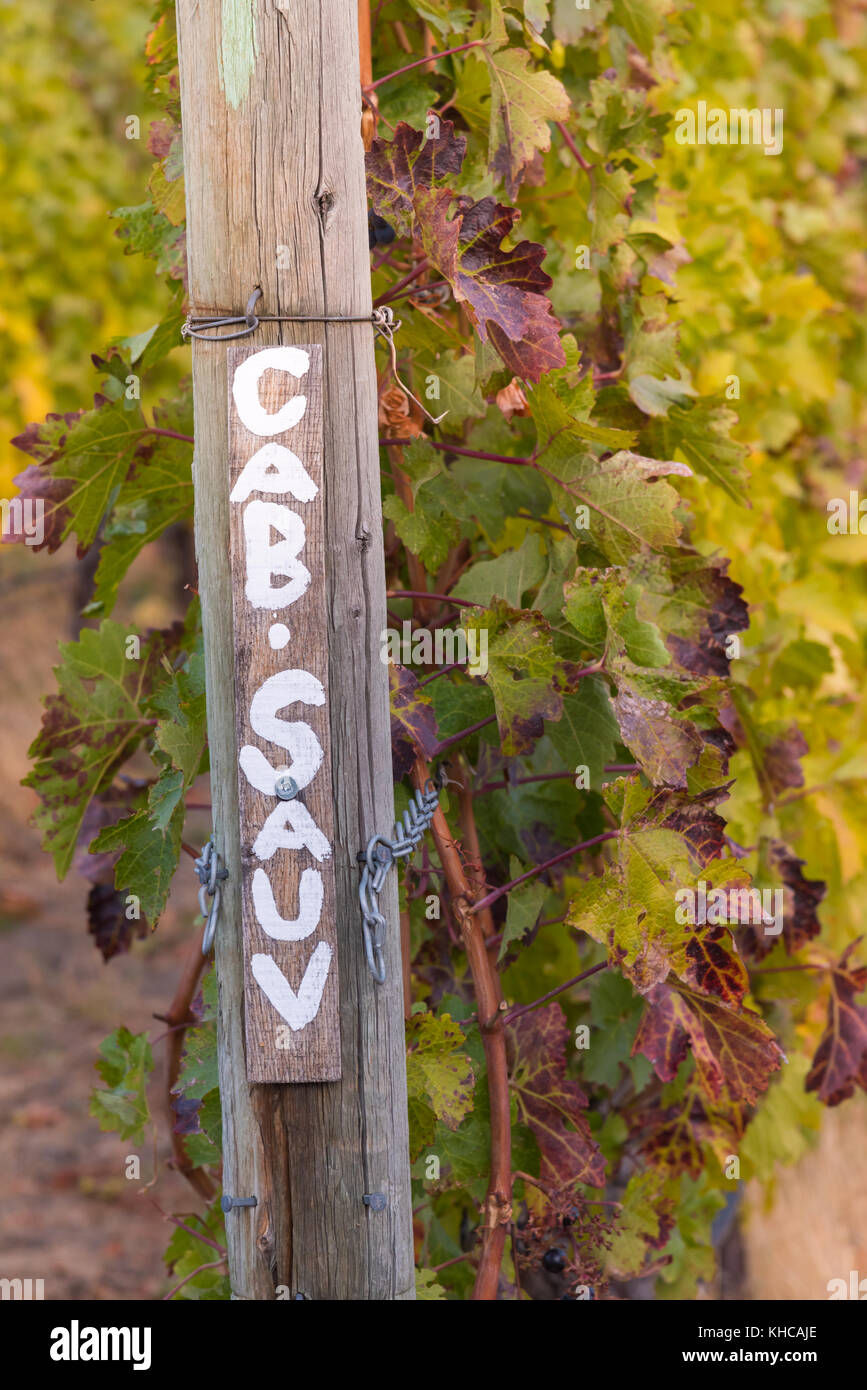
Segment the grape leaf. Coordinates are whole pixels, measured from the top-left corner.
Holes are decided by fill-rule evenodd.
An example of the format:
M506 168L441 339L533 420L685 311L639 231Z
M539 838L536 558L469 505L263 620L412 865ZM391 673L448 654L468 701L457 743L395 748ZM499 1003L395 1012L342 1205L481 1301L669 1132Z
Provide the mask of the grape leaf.
M514 608L520 608L523 594L539 585L548 568L538 535L528 532L519 549L504 551L493 560L479 561L466 570L451 592L455 597L486 605L499 598Z
M746 479L743 463L746 452L744 446L731 439L729 433L737 418L730 409L704 401L698 401L690 407L673 404L664 419L657 419L648 433L652 451L672 456L679 450L694 470L714 482L736 501L748 504L744 490Z
M758 1015L746 1008L735 1008L676 983L671 985L663 981L648 992L646 1010L633 1043L633 1052L646 1055L661 1080L672 1081L690 1048L695 1061L695 1076L710 1102L752 1106L767 1088L772 1074L779 1069L783 1054L770 1029Z
M565 121L569 114L569 99L563 86L551 73L532 69L530 55L523 49L507 48L496 51L487 45L482 51L489 70L491 91L489 147L488 158L490 168L505 180L508 196L516 197L524 170L538 153L550 149L551 137L548 121Z
M662 561L654 556L643 557L633 564L632 571L636 576L636 616L645 621L653 621L665 635L665 643L674 660L684 669L698 675L727 676L730 668L729 637L749 627L749 612L742 596L742 587L727 576L728 561L686 554Z
M219 1200L215 1199L203 1217L196 1213L186 1215L182 1224L175 1227L163 1258L176 1286L186 1280L172 1297L179 1301L228 1300L230 1295L228 1274L219 1268L200 1269L205 1264L212 1265L219 1257L214 1248L225 1251L226 1243L225 1223Z
M427 759L434 755L441 740L430 695L420 689L418 677L411 670L396 663L390 663L389 668L392 754L396 778L405 775L413 764L419 752Z
M376 139L366 157L368 192L376 214L395 220L401 232L415 231L431 264L451 285L457 302L463 303L484 344L489 339L513 374L536 381L544 370L566 364L550 304L544 293L552 282L540 267L545 255L544 247L523 240L511 249L502 248L519 214L489 196L476 203L439 186L443 178L461 168L466 148L465 138L455 136L452 121L440 121L440 135L427 141L403 122L398 125L392 142Z
M604 1265L607 1273L621 1279L637 1277L648 1273L648 1259L665 1247L675 1223L675 1211L673 1197L663 1189L664 1177L658 1171L648 1170L633 1174L620 1201L613 1229L608 1237Z
M746 1116L744 1110L726 1105L714 1105L704 1097L694 1077L680 1095L660 1103L659 1099L644 1101L630 1112L628 1119L630 1134L638 1142L642 1158L670 1176L685 1173L697 1178L706 1170L705 1147L709 1147L722 1168L730 1154L736 1154L744 1132Z
M433 1140L438 1120L455 1131L473 1108L474 1073L469 1057L460 1050L464 1042L464 1030L448 1013L437 1016L427 1012L413 1015L407 1022L407 1088L410 1120L412 1161Z
M139 553L170 526L192 518L193 492L191 468L192 446L176 440L151 438L138 448L132 470L119 487L104 528L99 562L95 577L93 598L88 608L89 613L109 613L114 603L120 582ZM156 427L192 431L192 419L157 407L153 412Z
M498 959L502 961L508 953L510 947L530 934L537 923L548 890L546 884L534 881L519 886L511 891L508 896L506 921L503 930ZM525 866L514 856L510 856L509 877L510 881L517 878L525 871Z
M35 790L41 801L34 820L43 833L43 847L53 854L58 875L62 879L69 867L81 826L92 796L111 783L114 773L133 752L150 729L149 701L163 654L174 650L179 634L154 632L144 639L122 625L106 620L96 629L83 629L78 642L60 645L63 663L55 668L59 693L46 698L42 726L28 753L36 762L24 783Z
M216 1019L218 1006L216 974L212 968L203 979L201 1008L196 1024L185 1031L179 1074L171 1093L171 1104L175 1117L174 1132L183 1136L187 1155L196 1166L218 1162L222 1149L222 1120L219 1087Z
M144 1141L144 1129L150 1118L146 1089L147 1077L153 1069L153 1059L147 1035L143 1033L135 1035L122 1026L104 1040L100 1048L100 1059L95 1066L106 1086L91 1092L89 1114L98 1119L101 1130L115 1130L121 1139L140 1144Z
M174 224L161 212L156 211L152 201L138 205L117 208L109 215L120 223L115 234L125 243L124 253L128 255L140 253L155 261L157 274L167 275L171 279L186 282L186 236L184 227Z
M431 139L402 121L397 126L392 140L376 139L366 155L368 195L377 214L393 222L401 235L407 235L412 229L416 197L420 192L441 186L444 180L460 171L466 151L466 136L455 136L453 121L441 120L439 134Z
M611 246L623 240L629 225L633 189L629 173L623 168L607 169L601 166L594 166L592 187L588 215L592 227L591 250L601 255L609 251Z
M680 502L678 494L662 479L666 475L688 473L683 465L652 459L624 450L601 460L583 451L576 453L574 444L565 433L545 453L544 467L554 499L572 521L577 504L583 504L590 510L589 525L581 531L612 564L625 563L634 553L676 544L682 527L675 514Z
M383 516L394 523L397 534L408 550L420 559L428 571L435 572L444 563L460 536L460 524L446 509L440 494L423 487L417 493L414 506L411 510L397 494L392 494L383 499Z
M605 1179L605 1160L591 1133L585 1113L587 1100L578 1082L566 1077L566 1050L571 1034L560 1006L556 1002L514 1019L507 1027L510 1062L511 1085L517 1097L519 1117L537 1139L541 1156L540 1180L552 1191L582 1182L601 1188Z
M436 1271L417 1267L415 1271L415 1295L416 1301L447 1301L446 1291L441 1284L437 1282L437 1276Z
M17 439L16 443L39 459L40 463L50 468L52 478L72 483L54 505L60 505L67 516L62 539L75 531L80 555L91 546L116 490L126 479L147 428L140 406L122 397L114 401L97 394L92 410L82 412L70 422L63 416L49 416L37 430ZM51 508L46 517L47 525L53 525Z
M541 615L512 608L501 600L488 609L463 612L463 623L466 629L487 636L488 668L483 678L494 696L503 752L508 756L529 750L543 732L543 719L558 719L562 711L562 692L567 683L567 668L555 655L549 627Z
M830 993L827 1025L816 1052L805 1084L808 1092L815 1091L820 1101L832 1107L853 1096L856 1085L867 1092L867 1005L857 1003L856 998L867 986L867 966L854 966L849 957L860 942L859 938L848 946L830 973Z
M466 305L468 314L483 343L489 339L507 367L516 376L536 382L544 371L565 365L565 358L558 334L558 324L544 291L550 287L551 279L541 268L545 248L525 240L510 248L503 248L502 241L511 235L518 213L489 196L474 204L464 199L452 214L453 194L448 190L420 190L413 199L419 235L430 262L450 283L457 301Z
M687 770L699 760L704 746L699 732L690 721L675 718L669 707L664 701L633 694L622 683L613 701L613 707L623 740L654 785L685 788L687 784Z
M706 793L692 803L684 794L670 791L654 792L631 776L605 788L604 798L621 823L611 860L602 874L584 881L571 901L567 921L607 947L610 959L642 994L666 979L671 969L688 985L736 1005L742 1001L747 982L744 966L725 944L732 937L725 927L677 920L677 894L682 888L695 891L698 872L708 887L728 890L749 884L745 870L733 860L720 856L724 824L714 809L723 792Z
M174 672L155 689L151 703L154 712L162 716L156 726L155 737L157 745L170 758L172 767L181 773L183 791L188 790L200 771L204 751L207 743L204 658L200 648L191 653L184 666Z
M73 481L54 478L48 466L31 465L13 478L24 510L30 502L34 508L34 515L42 514L42 539L31 547L35 552L45 548L51 553L57 551L62 544L68 529L70 514L64 503L74 486ZM2 537L2 544L27 543L26 530L22 527L5 532ZM36 427L31 426L13 441L19 448L29 448L25 442Z
M651 54L654 40L662 26L664 16L669 7L669 0L612 0L612 20L623 27L631 38L644 53Z
M751 925L745 928L740 940L743 953L760 961L781 941L788 955L793 955L822 932L816 909L826 893L826 884L820 880L808 880L801 872L805 861L798 858L781 840L763 839L760 846L758 867L753 877L758 887L768 886L772 889L783 888L783 920L782 931L778 937L768 936Z
M159 805L159 796L145 809L136 812L113 826L104 828L93 842L94 852L122 851L115 868L115 883L121 891L134 892L140 899L142 911L155 927L164 909L173 876L178 864L185 813L179 794L167 817Z
M605 764L614 762L619 733L604 679L596 676L582 677L576 692L564 694L562 712L559 720L546 722L545 730L566 768L577 771L580 767L587 767L589 787L597 791L602 787Z

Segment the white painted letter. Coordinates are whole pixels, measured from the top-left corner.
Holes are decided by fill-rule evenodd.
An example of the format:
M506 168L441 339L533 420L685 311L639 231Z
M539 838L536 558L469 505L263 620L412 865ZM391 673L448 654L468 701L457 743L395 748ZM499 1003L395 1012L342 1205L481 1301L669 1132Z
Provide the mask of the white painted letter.
M314 1019L319 1009L332 957L332 948L324 941L318 944L312 954L297 994L272 958L264 954L254 954L251 958L251 968L254 977L271 1003L293 1031L298 1031Z
M298 457L284 446L275 442L268 442L252 455L240 474L230 494L230 502L244 502L253 490L280 495L289 492L297 501L310 502L318 495L318 489Z
M297 941L305 939L317 928L320 918L324 893L321 872L307 867L302 874L299 889L299 913L296 919L285 919L279 914L269 879L265 871L259 867L253 876L252 891L255 912L258 923L270 938L281 941Z
M304 804L296 799L279 803L267 818L253 845L253 852L260 861L267 861L279 849L298 849L307 848L320 863L331 856L331 847L326 837L316 825Z
M286 721L276 717L277 711L292 703L321 706L325 703L325 693L320 681L305 670L289 670L277 673L266 680L253 696L250 712L250 724L257 734L289 752L292 758L288 771L301 790L310 783L322 764L323 752L317 736L307 723L300 721ZM251 744L241 748L239 763L250 784L265 795L275 795L276 772L262 752Z
M304 546L306 537L304 523L298 514L277 503L255 500L248 503L243 515L243 522L246 546L246 597L255 608L273 609L293 603L305 593L311 582L311 574L297 557ZM285 575L289 581L280 588L272 588L271 581L273 575ZM272 526L285 538L271 546L270 535Z
M259 381L264 372L270 369L285 371L299 380L308 371L310 363L309 353L299 348L284 346L264 349L241 362L234 372L232 392L236 407L243 424L254 434L267 437L279 434L295 426L304 415L307 403L306 396L295 396L273 414L266 412L259 399Z

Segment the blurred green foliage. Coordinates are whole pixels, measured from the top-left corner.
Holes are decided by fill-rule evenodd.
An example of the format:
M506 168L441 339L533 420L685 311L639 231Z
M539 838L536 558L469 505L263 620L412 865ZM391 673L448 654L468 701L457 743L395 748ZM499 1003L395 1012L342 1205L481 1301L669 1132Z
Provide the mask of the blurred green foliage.
M28 422L50 411L80 410L98 384L89 359L114 336L142 330L158 318L165 297L148 260L124 256L108 213L116 206L139 203L153 161L146 148L149 123L161 114L147 86L144 47L152 8L146 3L117 5L108 0L72 4L57 0L29 0L21 6L4 5L3 40L0 50L0 125L4 132L0 160L4 196L0 210L0 272L4 285L0 322L4 343L0 373L0 486L7 494L23 460L9 442ZM139 139L127 138L127 117L139 117Z

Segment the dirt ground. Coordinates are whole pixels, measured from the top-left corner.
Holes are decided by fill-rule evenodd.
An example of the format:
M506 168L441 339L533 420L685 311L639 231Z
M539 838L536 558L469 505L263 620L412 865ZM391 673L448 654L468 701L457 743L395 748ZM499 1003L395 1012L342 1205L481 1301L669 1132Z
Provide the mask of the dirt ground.
M30 821L35 795L18 785L28 768L26 750L39 726L41 696L52 689L56 642L70 637L72 560L63 554L31 556L18 547L1 547L0 592L5 622L0 681L0 944L4 966L0 975L0 1277L42 1278L47 1299L153 1299L169 1289L161 1258L171 1230L153 1203L174 1212L201 1210L200 1198L167 1166L169 1125L165 1115L165 1044L156 1044L152 1110L161 1117L156 1153L141 1150L141 1181L124 1178L125 1159L134 1149L100 1130L88 1114L88 1097L96 1078L93 1065L101 1040L120 1023L156 1038L164 1029L152 1016L167 1009L193 938L197 887L192 870L179 873L168 909L154 936L104 965L85 928L86 883L73 872L61 885ZM795 1169L778 1173L774 1206L767 1212L757 1188L746 1195L737 1278L707 1290L706 1297L824 1300L830 1278L867 1277L867 1196L863 1160L867 1100L829 1112L820 1143ZM133 582L126 610L144 627L170 620L171 554ZM206 813L187 832L199 846L210 831Z
M105 965L86 929L85 906L88 884L73 871L61 885L29 821L37 799L18 783L28 769L27 747L40 726L40 696L52 690L57 641L70 637L70 560L63 555L29 555L17 546L0 551L0 598L3 602L5 637L0 678L0 769L0 947L4 966L0 975L0 1276L44 1279L46 1299L151 1299L169 1290L161 1258L171 1230L151 1201L172 1212L201 1210L200 1200L184 1180L167 1168L169 1124L165 1114L165 1044L154 1047L156 1068L150 1103L158 1121L156 1184L145 1191L155 1174L154 1148L138 1149L101 1130L88 1113L89 1092L98 1079L93 1066L101 1040L120 1023L157 1038L165 1028L151 1016L168 1008L195 931L197 883L192 868L178 875L170 903L155 935ZM135 608L143 623L163 622L164 595L146 592ZM126 1156L140 1152L141 1181L124 1177ZM191 829L206 839L209 819L203 814Z

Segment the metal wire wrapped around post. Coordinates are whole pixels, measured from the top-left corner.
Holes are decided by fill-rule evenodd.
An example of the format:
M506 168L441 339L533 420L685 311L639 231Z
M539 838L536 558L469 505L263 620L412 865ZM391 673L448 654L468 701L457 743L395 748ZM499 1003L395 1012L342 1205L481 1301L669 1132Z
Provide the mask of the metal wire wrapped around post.
M206 922L202 945L202 955L208 955L212 950L221 900L221 881L228 878L228 870L221 867L219 854L212 836L202 850L200 857L194 860L195 870L201 886L199 890L198 899L200 911ZM209 896L211 901L207 902Z
M357 857L363 866L359 890L359 897L363 918L362 926L367 963L374 980L381 985L385 982L384 935L387 923L379 908L379 895L389 870L396 859L410 857L429 828L439 801L439 788L432 779L428 779L423 790L417 790L400 822L395 823L393 840L379 834L371 837L366 850Z

